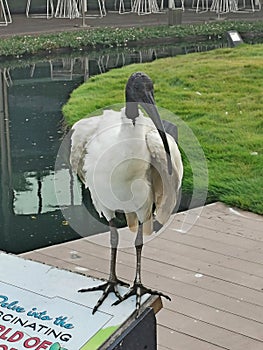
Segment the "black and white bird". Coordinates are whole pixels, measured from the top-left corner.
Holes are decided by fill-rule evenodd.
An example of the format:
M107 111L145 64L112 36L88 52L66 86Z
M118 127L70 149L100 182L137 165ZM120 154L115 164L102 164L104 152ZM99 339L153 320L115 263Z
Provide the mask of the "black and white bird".
M141 257L143 245L143 234L151 234L153 230L153 219L163 225L167 222L178 200L183 173L183 167L180 153L176 141L166 132L155 104L152 80L144 73L138 72L131 75L126 86L126 105L119 111L105 110L101 116L85 118L75 123L72 131L70 161L73 170L79 177L85 186L90 191L93 204L98 213L106 218L109 224L111 241L111 253L110 272L108 281L97 287L79 290L79 292L102 291L102 295L93 309L94 314L109 294L113 291L118 299L114 304L116 305L132 295L136 295L136 309L138 313L141 302L141 296L148 293L154 295L169 297L160 292L145 287L141 280ZM119 237L115 222L115 218L118 211L124 212L130 230L137 233L135 238L136 256L136 273L133 285L125 295L121 296L118 290L118 285L128 285L117 278L116 271L117 252ZM145 117L139 105L145 110L150 118Z

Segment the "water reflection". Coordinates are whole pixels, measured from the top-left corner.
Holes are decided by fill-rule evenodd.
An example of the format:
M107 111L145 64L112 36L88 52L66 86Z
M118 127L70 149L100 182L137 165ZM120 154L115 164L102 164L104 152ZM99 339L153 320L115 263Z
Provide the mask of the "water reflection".
M63 187L63 208L73 204L77 209L82 203L82 193L81 186L77 179L72 177L68 170L62 167L54 173L54 165L63 132L63 121L61 109L68 99L70 92L91 76L118 67L132 63L151 61L158 58L211 49L219 44L208 45L172 46L163 47L134 49L122 51L117 50L113 51L94 52L87 55L74 54L69 56L55 57L50 57L39 60L16 60L13 67L9 62L1 62L0 69L0 116L1 168L0 176L1 192L0 223L0 249L10 252L18 253L69 240L79 237L71 228L64 219L58 206L54 188L54 174ZM105 226L98 224L95 218L91 215L87 234L91 234L101 231Z
M14 196L13 207L15 215L32 215L53 212L59 209L59 207L55 191L54 176L56 177L57 186L56 190L60 192L60 206L65 207L72 205L81 205L82 200L81 193L81 187L76 177L73 177L73 182L71 176L68 170L64 169L61 169L55 172L54 171L42 172L41 175L36 172L26 172L20 176L19 183L14 184ZM64 190L68 188L68 192Z

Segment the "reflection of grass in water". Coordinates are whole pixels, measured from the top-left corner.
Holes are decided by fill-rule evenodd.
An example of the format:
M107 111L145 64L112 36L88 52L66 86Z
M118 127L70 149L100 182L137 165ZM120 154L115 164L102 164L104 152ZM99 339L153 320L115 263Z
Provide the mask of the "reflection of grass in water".
M207 159L209 171L209 186L208 201L220 200L228 204L259 213L263 213L262 189L263 185L262 175L263 163L263 149L262 145L263 119L262 113L263 107L263 45L243 45L233 49L221 49L204 53L198 53L155 61L151 63L127 66L93 78L74 91L68 103L63 110L69 125L97 109L124 101L124 87L130 74L136 71L144 71L154 80L156 103L177 115L191 128L201 145ZM183 187L183 192L191 192L192 184L191 165L184 156L185 172ZM169 118L173 123L173 118L170 114Z

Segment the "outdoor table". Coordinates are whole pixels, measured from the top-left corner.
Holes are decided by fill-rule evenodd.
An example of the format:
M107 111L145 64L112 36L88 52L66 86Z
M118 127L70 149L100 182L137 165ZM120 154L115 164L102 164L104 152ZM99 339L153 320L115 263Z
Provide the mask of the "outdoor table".
M92 315L93 308L102 292L78 293L78 289L95 285L102 282L96 279L36 262L24 259L20 257L0 252L0 346L8 349L15 348L22 350L27 349L46 349L53 350L61 348L68 350L115 349L121 343L121 349L156 349L156 322L154 312L160 311L161 305L160 297L144 295L142 299L142 312L138 318L135 317L135 297L132 297L116 306L111 306L116 299L112 292L96 313ZM121 293L126 291L125 287L120 288Z

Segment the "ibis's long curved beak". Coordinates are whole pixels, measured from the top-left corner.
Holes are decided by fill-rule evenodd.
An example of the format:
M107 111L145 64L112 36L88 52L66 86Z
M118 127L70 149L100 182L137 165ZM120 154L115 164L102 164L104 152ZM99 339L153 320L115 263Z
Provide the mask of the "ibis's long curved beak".
M170 150L165 131L159 113L155 104L154 98L152 94L153 93L147 92L149 93L146 93L141 104L149 116L152 120L159 133L163 143L166 154L167 160L168 172L171 176L172 173L172 169L171 158Z

